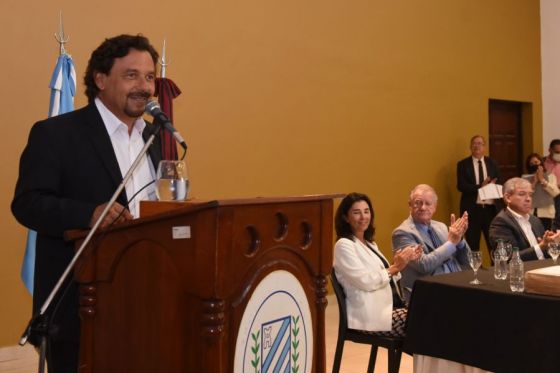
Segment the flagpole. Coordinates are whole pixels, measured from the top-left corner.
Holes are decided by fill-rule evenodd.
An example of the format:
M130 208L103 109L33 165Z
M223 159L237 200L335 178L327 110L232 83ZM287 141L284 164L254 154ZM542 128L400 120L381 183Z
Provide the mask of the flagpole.
M166 68L168 65L168 63L166 57L166 38L164 38L163 42L162 55L160 59L161 70L160 77L162 78L166 78Z
M178 96L181 92L174 82L166 77L166 69L169 64L167 53L166 38L164 38L163 43L162 54L158 62L161 66L160 73L160 77L156 78L156 96L162 110L172 122L173 118L173 99ZM177 147L173 138L170 134L162 130L160 134L160 138L162 153L162 159L170 160L174 160L178 159ZM184 158L186 153L182 153Z
M60 10L59 17L58 33L55 32L55 38L59 44L59 49L60 53L48 87L51 89L48 117L71 111L74 109L73 99L76 91L76 75L74 65L70 56L66 51L64 45L68 42L69 38L64 32L62 12ZM36 250L36 244L37 232L29 229L21 271L21 278L26 288L32 296L34 292L34 274Z
M59 31L58 35L57 33L54 34L55 38L59 44L60 46L60 55L67 55L64 45L65 44L69 41L69 37L67 36L65 37L64 31L62 10L59 13Z
M76 89L76 75L74 65L70 55L66 52L65 45L70 39L64 32L62 10L59 13L59 31L53 34L59 45L59 56L49 84L51 91L49 106L49 117L65 113L74 110L74 97ZM36 242L37 232L29 229L27 243L21 272L22 280L29 291L33 296L33 290L36 248ZM48 342L45 334L40 334L38 373L45 372L47 346ZM31 325L34 324L34 330L42 328L46 333L49 325L47 321L36 323L37 317L34 314L25 333L26 337L22 345L26 342L31 332Z

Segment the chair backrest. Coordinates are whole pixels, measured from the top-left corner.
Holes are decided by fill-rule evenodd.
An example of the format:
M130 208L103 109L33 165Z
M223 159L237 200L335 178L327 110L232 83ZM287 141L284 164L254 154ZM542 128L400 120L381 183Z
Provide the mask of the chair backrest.
M331 281L337 300L339 312L339 329L343 327L343 328L347 328L347 319L346 300L346 296L343 289L341 285L338 281L334 267L331 272Z

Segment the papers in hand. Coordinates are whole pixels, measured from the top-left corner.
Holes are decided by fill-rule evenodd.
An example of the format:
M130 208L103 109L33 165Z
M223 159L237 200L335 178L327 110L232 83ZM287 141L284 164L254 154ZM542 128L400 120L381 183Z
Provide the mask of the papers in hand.
M490 183L486 185L485 186L478 189L478 195L481 201L497 199L501 199L503 196L502 187L503 186L498 184L492 183Z

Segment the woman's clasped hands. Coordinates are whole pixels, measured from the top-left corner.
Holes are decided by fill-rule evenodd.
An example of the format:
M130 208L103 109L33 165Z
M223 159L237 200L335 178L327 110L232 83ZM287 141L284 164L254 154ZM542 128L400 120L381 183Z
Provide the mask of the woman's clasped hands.
M393 259L393 263L397 268L399 272L407 266L410 261L414 261L419 259L423 253L422 246L418 244L419 245L413 245L407 246L400 250L394 253Z

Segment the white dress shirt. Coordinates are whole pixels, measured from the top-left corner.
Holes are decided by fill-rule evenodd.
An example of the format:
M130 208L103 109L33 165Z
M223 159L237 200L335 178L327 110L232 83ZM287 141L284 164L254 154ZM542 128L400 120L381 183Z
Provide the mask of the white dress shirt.
M530 246L534 249L537 256L539 260L544 260L544 255L532 230L531 225L529 221L529 215L523 216L515 212L511 208L507 207L522 229L525 235L529 242Z
M128 126L117 118L101 101L99 98L95 98L95 103L105 125L117 158L122 177L126 174L139 153L145 144L142 137L142 133L146 125L144 121L141 117L136 120L132 132L128 134ZM153 184L142 190L140 190L155 179L155 171L152 163L146 154L125 186L130 212L135 218L139 218L139 200L156 200L155 189Z
M478 159L473 156L472 155L472 160L474 169L475 179L477 183L477 184L481 184L488 176L488 174L485 161L484 160L484 156L483 156L479 159ZM478 204L485 205L494 204L494 200L487 200L483 201L481 200L479 195L477 195L477 199L476 203ZM480 159L483 171L482 179L481 177L480 179L479 173L478 162Z

